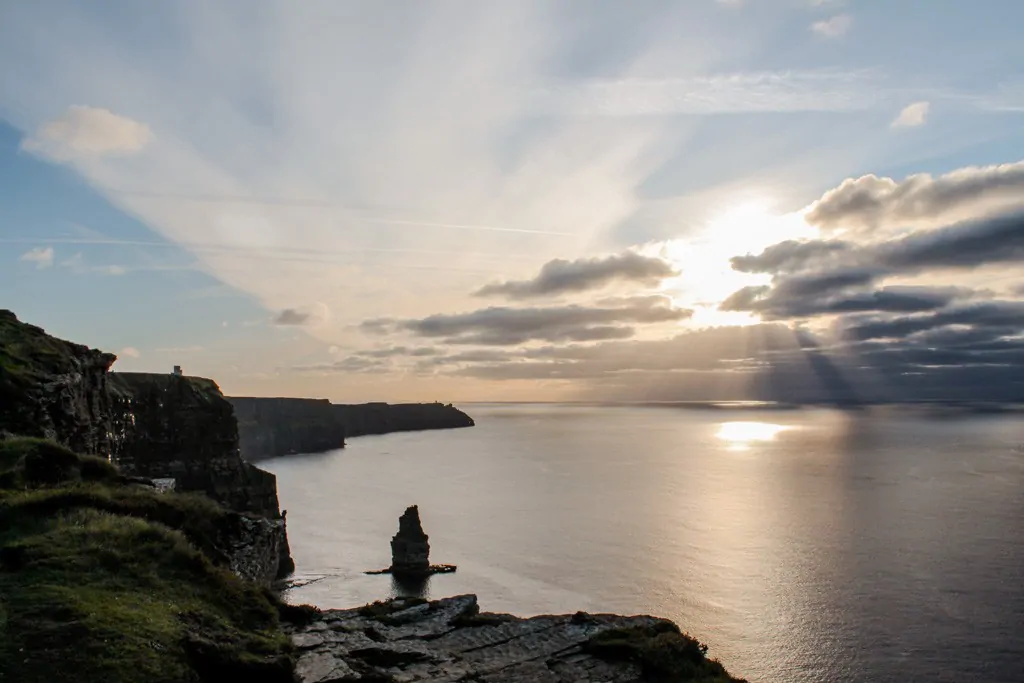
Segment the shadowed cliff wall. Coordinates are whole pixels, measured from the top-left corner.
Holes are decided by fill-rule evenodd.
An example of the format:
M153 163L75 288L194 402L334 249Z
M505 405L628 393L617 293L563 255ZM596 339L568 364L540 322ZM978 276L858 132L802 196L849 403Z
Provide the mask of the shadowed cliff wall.
M325 399L270 398L251 397L227 397L233 406L238 423L240 448L245 457L252 460L294 453L319 452L343 447L345 438L402 431L461 428L473 426L474 422L469 416L449 404L397 404L375 403L348 405L331 403Z
M279 556L279 565L267 567L263 574L287 573L293 569L278 501L275 476L244 461L239 452L237 426L232 409L213 380L172 375L108 372L116 356L47 335L43 329L19 321L12 312L0 309L0 432L51 439L76 452L106 457L125 474L147 478L174 478L176 491L204 493L231 510L266 517L265 524L248 525L261 533L238 539L241 554Z
M113 460L124 473L151 478L174 477L177 490L200 491L229 508L270 517L279 516L279 508L275 476L244 461L239 454L237 425L231 404L224 398L215 382L209 379L158 374L114 372L110 376L109 383L112 406L115 448Z

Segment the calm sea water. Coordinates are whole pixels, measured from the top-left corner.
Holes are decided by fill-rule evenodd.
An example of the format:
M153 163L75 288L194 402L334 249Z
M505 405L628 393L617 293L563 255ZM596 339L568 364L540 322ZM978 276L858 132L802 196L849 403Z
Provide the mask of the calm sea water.
M1024 416L923 417L826 411L700 411L679 409L540 405L475 405L467 408L479 425L472 429L357 438L344 451L280 458L259 463L277 474L300 578L319 580L291 591L291 599L331 607L351 606L388 596L396 589L389 577L361 573L389 565L389 540L406 505L419 504L434 561L459 565L458 573L433 577L425 589L432 598L473 591L485 609L526 615L580 610L654 614L670 618L706 643L731 671L755 681L981 681L1024 682Z

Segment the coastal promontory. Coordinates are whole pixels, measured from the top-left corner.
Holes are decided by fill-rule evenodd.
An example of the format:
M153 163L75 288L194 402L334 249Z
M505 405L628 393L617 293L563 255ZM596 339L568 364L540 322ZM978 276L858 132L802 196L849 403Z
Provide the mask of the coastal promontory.
M390 404L386 403L336 404L324 399L241 397L228 397L237 418L242 456L249 460L299 453L321 452L344 447L346 438L397 432L463 428L474 426L472 418L451 404L433 403Z

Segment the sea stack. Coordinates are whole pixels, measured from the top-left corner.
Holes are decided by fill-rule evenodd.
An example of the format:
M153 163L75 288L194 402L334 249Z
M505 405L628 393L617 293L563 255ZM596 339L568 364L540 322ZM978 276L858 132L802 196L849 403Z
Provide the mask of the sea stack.
M423 576L431 573L429 561L429 548L428 537L423 530L417 506L413 505L407 508L399 520L399 532L391 539L392 557L391 573L395 575L416 576Z

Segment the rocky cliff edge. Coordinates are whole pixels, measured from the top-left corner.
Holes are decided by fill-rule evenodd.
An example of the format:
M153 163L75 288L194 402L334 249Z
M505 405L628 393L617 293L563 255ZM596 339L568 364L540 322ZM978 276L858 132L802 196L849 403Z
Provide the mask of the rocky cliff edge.
M672 622L648 616L597 615L582 613L524 618L503 614L480 613L476 595L463 595L431 602L401 598L353 609L323 611L311 624L289 629L297 659L296 672L299 683L336 683L342 681L466 683L632 683L642 681L720 683L736 682L719 663L706 657L706 647L683 633Z

